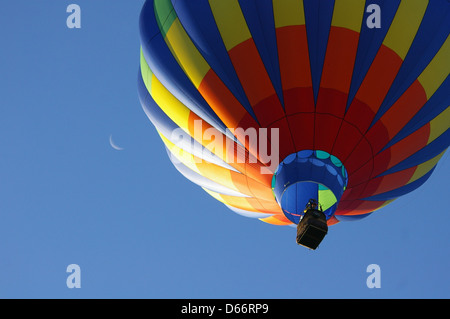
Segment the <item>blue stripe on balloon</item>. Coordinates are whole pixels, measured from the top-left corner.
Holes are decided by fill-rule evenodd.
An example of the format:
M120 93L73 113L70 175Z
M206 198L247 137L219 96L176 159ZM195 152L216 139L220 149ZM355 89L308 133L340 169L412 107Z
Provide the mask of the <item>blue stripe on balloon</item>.
M371 0L366 2L366 7L371 4L378 4L382 13L382 20L380 29L375 28L371 29L367 27L366 21L370 14L370 12L365 12L363 18L361 30L359 38L358 46L349 93L346 110L348 110L368 71L388 31L401 0Z
M239 3L248 27L260 56L263 63L278 97L283 107L284 105L283 95L279 65L277 42L272 0L239 0Z
M306 28L310 62L312 81L314 96L314 100L317 101L324 61L326 53L329 34L334 7L334 0L325 1L309 0L304 0L304 9Z

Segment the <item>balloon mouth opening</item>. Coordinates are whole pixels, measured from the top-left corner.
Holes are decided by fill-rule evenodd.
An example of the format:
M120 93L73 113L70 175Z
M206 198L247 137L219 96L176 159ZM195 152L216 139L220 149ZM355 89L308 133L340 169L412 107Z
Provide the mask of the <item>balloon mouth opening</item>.
M305 208L310 199L314 199L320 204L327 219L333 216L337 208L340 199L347 186L348 180L347 172L341 161L335 156L320 150L303 150L298 152L288 155L278 166L272 178L272 191L285 216L293 223L298 224L303 217Z

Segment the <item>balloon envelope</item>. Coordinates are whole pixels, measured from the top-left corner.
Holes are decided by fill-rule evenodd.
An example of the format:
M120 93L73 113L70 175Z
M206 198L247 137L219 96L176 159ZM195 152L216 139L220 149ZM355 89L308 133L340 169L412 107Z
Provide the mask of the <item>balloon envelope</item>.
M148 0L143 6L140 19L141 56L138 80L140 100L144 110L164 142L171 160L180 173L238 214L278 225L297 224L309 199L314 198L322 205L329 225L342 221L355 220L365 217L399 197L416 189L428 179L450 143L449 79L450 63L450 2L443 0L378 0L369 5L366 1L270 0Z

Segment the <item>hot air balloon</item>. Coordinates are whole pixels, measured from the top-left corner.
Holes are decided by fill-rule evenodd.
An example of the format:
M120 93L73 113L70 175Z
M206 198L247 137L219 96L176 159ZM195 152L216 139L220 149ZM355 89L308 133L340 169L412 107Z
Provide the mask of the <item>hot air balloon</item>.
M450 2L446 0L182 0L147 0L142 9L140 19L141 54L138 81L140 101L145 112L165 144L169 157L179 172L238 214L276 225L291 225L297 228L297 243L315 250L330 226L340 222L364 218L401 196L415 190L427 180L450 144L449 76L450 64Z

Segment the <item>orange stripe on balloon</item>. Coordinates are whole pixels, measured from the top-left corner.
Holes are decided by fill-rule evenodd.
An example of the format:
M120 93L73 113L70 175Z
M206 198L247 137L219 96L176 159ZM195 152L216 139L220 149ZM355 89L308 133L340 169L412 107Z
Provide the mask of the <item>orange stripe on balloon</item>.
M376 189L372 192L367 194L367 196L362 196L367 197L384 193L401 187L407 184L412 176L413 176L416 169L416 166L408 169L397 172L392 174L386 175L370 180L368 184L373 184L378 183Z
M252 197L270 199L274 197L271 189L269 185L265 185L256 181L256 180L252 179L245 175L230 171L231 179L234 185L240 192L247 193L247 192L253 195Z
M348 216L356 215L367 214L372 212L378 209L386 203L386 201L371 201L353 200L351 201L341 200L336 211L335 215L339 216L340 215L350 215Z
M296 25L283 27L276 29L277 44L278 52L279 65L282 85L284 93L284 99L286 114L292 114L298 112L307 112L314 111L314 103L308 46L306 33L306 29L304 25ZM304 88L301 92L304 97L297 99L291 97L292 94L290 89ZM310 103L305 103L306 100Z
M248 112L245 109L236 98L223 83L214 71L210 70L205 76L198 88L199 91L213 110L228 128L237 128L240 122ZM259 127L254 119L250 124L254 127Z
M271 213L275 212L280 209L278 205L275 201L272 202L263 200L259 200L255 198L251 198L237 197L228 195L220 194L220 197L226 204L240 209L252 211L256 211L264 213Z
M321 77L321 83L318 96L316 112L329 113L342 117L346 108L347 98L352 78L354 64L358 45L359 33L351 30L339 27L331 27L329 35L326 54ZM335 98L333 103L329 103L328 91L323 88L330 88L342 93L343 97L341 99Z
M402 63L402 59L392 50L383 45L382 45L379 50L358 91L355 98L368 105L371 110L375 113L377 112L394 80ZM364 129L367 130L368 126Z
M340 221L334 216L333 216L327 220L327 226L331 226L339 223Z
M379 157L383 157L387 151L390 155L389 157L389 161L386 165L380 166L376 165L372 176L376 176L393 167L409 157L427 145L430 130L429 123L428 123L422 127L397 143L391 146L391 147L376 155L374 159L376 164Z
M421 84L416 80L379 120L378 122L384 126L388 135L384 142L386 143L394 137L410 120L423 106L427 100L426 94ZM373 140L372 134L378 134L379 133L370 131L366 135L369 139ZM386 145L379 145L373 152L377 152Z
M290 220L289 220L283 215L273 215L266 218L260 218L261 221L274 225L285 226L293 224Z
M276 93L259 54L253 39L249 39L232 48L228 53L242 86L259 122L263 127L272 120L280 118L284 115L284 112L280 102L278 99L273 99L271 105L263 105L258 107L258 103L269 97L276 96ZM271 114L272 118L267 118L267 111Z

